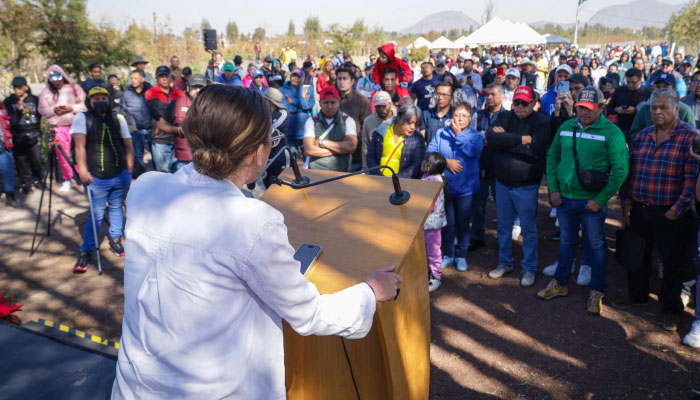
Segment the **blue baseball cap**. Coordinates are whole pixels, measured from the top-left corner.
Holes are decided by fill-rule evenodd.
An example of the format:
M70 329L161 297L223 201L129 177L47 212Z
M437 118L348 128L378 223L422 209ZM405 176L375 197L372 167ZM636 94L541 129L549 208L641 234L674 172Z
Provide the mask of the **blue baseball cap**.
M659 82L662 81L667 83L674 88L676 84L676 80L673 74L671 74L661 73L656 76L653 83Z
M254 78L261 76L264 76L264 74L262 70L261 69L257 69L253 71L252 76Z

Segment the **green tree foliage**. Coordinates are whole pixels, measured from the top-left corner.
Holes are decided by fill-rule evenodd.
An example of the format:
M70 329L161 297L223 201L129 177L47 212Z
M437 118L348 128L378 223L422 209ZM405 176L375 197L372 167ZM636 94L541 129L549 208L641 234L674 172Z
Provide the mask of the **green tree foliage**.
M256 28L253 34L253 40L256 40L263 41L265 38L266 33L264 28L260 27Z
M310 16L305 20L303 29L306 39L310 41L314 41L319 40L322 34L322 31L320 23L320 20L318 16Z
M237 40L239 35L239 31L236 23L232 21L229 21L226 26L226 37L228 40L235 41Z
M200 29L202 30L207 29L212 29L212 26L210 22L209 22L207 18L202 18L200 25Z
M675 12L664 29L671 39L685 45L690 48L697 50L700 39L700 1L696 0L691 2L683 9L678 13Z
M290 19L288 28L287 35L291 36L295 36L295 25L292 19Z
M352 26L343 27L338 24L333 24L329 26L327 34L330 39L333 40L333 44L334 48L340 49L349 54L355 51L364 43L367 32L368 31L363 19L359 19L354 22Z
M0 41L0 59L2 64L12 68L17 72L24 63L27 58L36 48L36 29L41 17L40 9L36 5L25 2L13 0L3 0L0 4L0 32L5 39Z

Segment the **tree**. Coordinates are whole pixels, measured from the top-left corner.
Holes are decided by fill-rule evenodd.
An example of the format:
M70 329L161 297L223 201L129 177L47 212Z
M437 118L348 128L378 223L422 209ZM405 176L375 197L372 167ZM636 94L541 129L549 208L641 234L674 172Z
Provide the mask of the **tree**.
M237 40L239 35L239 31L236 23L230 20L227 24L225 29L226 33L226 38L231 41L235 41Z
M202 18L200 25L200 29L202 30L207 29L212 29L211 23L206 18Z
M257 28L256 28L253 34L253 40L263 41L265 38L266 33L264 28L260 27L259 27Z
M664 29L664 30L673 41L677 41L685 45L688 50L697 48L700 41L700 24L697 23L700 19L700 1L696 0L689 4L678 13L674 13Z
M320 20L318 16L310 16L305 20L303 29L305 37L309 40L313 40L314 41L320 39L322 32L321 26L320 24Z
M18 2L14 0L4 0L0 5L0 32L4 38L1 45L7 45L7 48L0 51L0 59L3 65L10 67L14 69L15 74L19 73L20 68L28 57L36 47L36 33L37 25L40 20L40 10L36 5L25 2Z
M448 33L448 39L452 40L456 40L460 35L460 33L458 29L450 29Z
M295 36L295 25L292 19L290 19L288 28L287 35L291 36Z
M481 19L482 26L483 25L490 21L494 16L495 8L495 4L494 0L486 0L484 7L484 10Z

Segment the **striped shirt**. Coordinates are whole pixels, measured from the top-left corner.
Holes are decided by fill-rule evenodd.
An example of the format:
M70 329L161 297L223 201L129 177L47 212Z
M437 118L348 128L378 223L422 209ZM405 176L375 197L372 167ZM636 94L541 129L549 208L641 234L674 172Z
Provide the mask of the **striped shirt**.
M697 163L689 154L693 140L698 136L698 132L685 122L678 120L673 129L660 143L656 143L656 126L653 125L637 133L630 141L630 181L626 203L631 201L658 206L669 206L676 214L681 215L688 210L694 195L695 179Z

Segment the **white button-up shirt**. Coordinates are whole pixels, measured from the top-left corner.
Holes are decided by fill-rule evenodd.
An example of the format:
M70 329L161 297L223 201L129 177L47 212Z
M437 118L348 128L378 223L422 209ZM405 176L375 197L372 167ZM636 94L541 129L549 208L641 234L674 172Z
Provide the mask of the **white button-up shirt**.
M339 335L349 338L361 338L369 332L376 307L375 297L368 285L362 283L334 294L322 295L300 272L300 264L293 259L294 250L289 243L282 215L268 204L246 196L229 180L216 180L196 172L191 164L174 174L151 172L143 175L132 185L127 198L128 214L126 229L124 280L125 308L117 369L112 398L159 399L195 398L200 399L238 398L251 399L285 398L285 381L282 318L302 335Z

